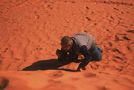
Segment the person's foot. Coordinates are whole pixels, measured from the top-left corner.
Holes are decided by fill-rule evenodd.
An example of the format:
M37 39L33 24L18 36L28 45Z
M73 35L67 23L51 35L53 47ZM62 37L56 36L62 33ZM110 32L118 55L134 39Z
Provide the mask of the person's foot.
M78 66L77 71L81 71L82 68L82 70L86 70L86 68L85 67L79 67Z
M84 67L80 68L83 70L86 70L86 68Z
M76 71L79 72L81 71L79 66Z

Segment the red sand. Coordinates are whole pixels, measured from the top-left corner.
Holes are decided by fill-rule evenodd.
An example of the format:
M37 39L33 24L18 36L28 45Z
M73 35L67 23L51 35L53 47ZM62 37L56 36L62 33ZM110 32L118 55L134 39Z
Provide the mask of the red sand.
M0 88L6 88L3 90L134 90L134 0L0 0ZM86 71L78 72L73 72L58 70L52 70L26 71L20 71L24 68L30 65L35 62L42 60L56 59L55 50L60 47L60 38L65 35L72 35L76 33L81 31L85 31L88 33L90 33L96 37L97 43L103 50L103 60L99 62L91 62L88 66ZM75 70L78 65L78 63L71 63L62 67Z

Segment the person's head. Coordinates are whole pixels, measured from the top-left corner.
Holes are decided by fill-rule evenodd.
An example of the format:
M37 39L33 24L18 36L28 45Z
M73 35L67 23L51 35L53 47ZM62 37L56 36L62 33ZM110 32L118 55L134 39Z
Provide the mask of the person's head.
M70 50L72 47L73 43L72 38L68 36L64 36L61 40L61 48L66 51Z

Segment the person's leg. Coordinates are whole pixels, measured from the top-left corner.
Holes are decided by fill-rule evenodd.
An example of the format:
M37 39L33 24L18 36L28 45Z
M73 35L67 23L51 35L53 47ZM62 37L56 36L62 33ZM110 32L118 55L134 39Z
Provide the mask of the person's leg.
M85 70L86 70L86 66L92 61L92 54L93 53L89 52L90 59L86 60L88 59L83 59L83 60L79 65L77 69L77 71L80 71L80 69Z
M83 62L79 64L78 68L77 69L78 71L81 67L84 71L86 68L85 68L91 60L83 60Z

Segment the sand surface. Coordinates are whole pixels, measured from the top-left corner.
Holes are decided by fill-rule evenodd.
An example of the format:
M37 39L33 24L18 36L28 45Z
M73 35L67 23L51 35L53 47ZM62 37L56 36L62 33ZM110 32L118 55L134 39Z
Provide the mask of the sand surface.
M134 0L0 0L0 90L134 90ZM79 32L86 32L91 34L96 37L97 45L103 49L103 57L102 61L89 63L86 71L74 72L78 65L78 63L71 63L62 65L57 62L55 52L57 48L60 48L60 38L65 35L71 36ZM32 68L32 72L27 70L31 70ZM28 71L23 71L25 69Z

